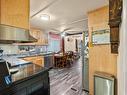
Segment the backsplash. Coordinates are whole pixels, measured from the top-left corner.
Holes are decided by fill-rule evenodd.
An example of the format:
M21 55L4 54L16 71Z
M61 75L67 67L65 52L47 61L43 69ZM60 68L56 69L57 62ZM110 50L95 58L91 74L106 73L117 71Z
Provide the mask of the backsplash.
M1 48L5 51L2 53L7 54L16 54L20 51L19 50L17 45L7 44L0 44L0 48Z
M0 44L0 48L4 50L3 54L17 54L26 52L30 51L31 52L37 52L35 53L43 52L47 52L47 46L33 46L35 45L29 46L25 46L27 45L21 46L10 44Z
M31 46L18 46L20 52L30 51L33 52L38 52L36 53L43 52L47 52L47 46L37 46L33 45Z

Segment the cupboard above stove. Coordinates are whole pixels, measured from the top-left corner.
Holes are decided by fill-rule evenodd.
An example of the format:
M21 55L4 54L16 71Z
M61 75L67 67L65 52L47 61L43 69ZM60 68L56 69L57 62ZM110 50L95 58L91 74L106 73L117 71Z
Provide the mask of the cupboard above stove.
M30 1L28 0L0 0L0 7L1 5L0 10L0 24L2 24L16 27L25 29L29 29L29 9L30 11L29 7Z

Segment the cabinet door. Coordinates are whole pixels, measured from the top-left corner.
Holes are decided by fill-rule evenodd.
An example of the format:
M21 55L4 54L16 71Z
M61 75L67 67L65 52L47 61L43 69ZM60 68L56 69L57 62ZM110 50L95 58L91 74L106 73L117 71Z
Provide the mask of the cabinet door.
M44 34L44 41L45 45L48 45L48 34Z
M36 63L36 58L34 57L25 57L27 58L23 58L23 60L28 61L34 63Z
M41 37L41 42L43 45L47 45L48 43L48 35L46 33L42 32Z
M40 30L36 30L34 31L38 33L36 33L37 35L38 43L37 41L36 45L47 45L48 43L48 38L47 34Z
M32 36L38 40L38 41L33 44L38 45L39 45L41 37L40 36L40 30L36 29L31 29L30 33L31 35Z
M40 65L38 66L44 67L44 57L42 56L38 56L37 55L35 64Z
M32 36L37 39L39 39L39 30L30 29L32 30L30 32L31 36Z
M1 24L4 24L17 27L27 29L29 29L29 0L1 0Z
M45 44L43 42L43 35L42 31L39 31L38 36L38 43L36 44L41 45Z
M31 36L32 36L38 40L37 42L33 43L28 43L25 45L47 45L48 43L48 34L47 34L40 30L39 29L31 28L30 32Z
M44 67L44 65L43 61L44 63L43 58L37 58L36 61L35 65L36 64L40 66Z
M27 88L23 88L14 93L11 95L27 95ZM10 94L9 93L9 95L10 95Z
M42 56L36 56L34 57L29 57L23 58L23 60L31 62L40 66L44 67L44 57Z

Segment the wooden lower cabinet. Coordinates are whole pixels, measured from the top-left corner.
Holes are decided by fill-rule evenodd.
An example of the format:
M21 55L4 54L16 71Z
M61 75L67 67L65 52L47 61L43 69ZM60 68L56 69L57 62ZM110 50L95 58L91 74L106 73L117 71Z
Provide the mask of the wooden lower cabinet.
M48 71L44 72L43 72L27 80L20 82L16 84L14 84L0 92L0 95L50 95L50 88L49 79L49 75Z
M35 64L39 65L40 66L44 67L44 57L40 57L42 58L37 58Z
M28 57L22 58L23 60L31 62L40 66L44 67L44 56L36 56L32 57Z

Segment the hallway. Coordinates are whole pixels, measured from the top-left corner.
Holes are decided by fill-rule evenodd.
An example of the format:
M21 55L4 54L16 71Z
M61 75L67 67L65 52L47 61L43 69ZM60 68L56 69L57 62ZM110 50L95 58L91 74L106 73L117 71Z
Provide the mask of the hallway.
M77 62L75 62L71 68L59 69L54 69L49 72L50 76L50 91L51 95L81 95L81 88L82 90L81 85L81 80L82 82L81 77L82 67L81 69L82 63L80 58Z

